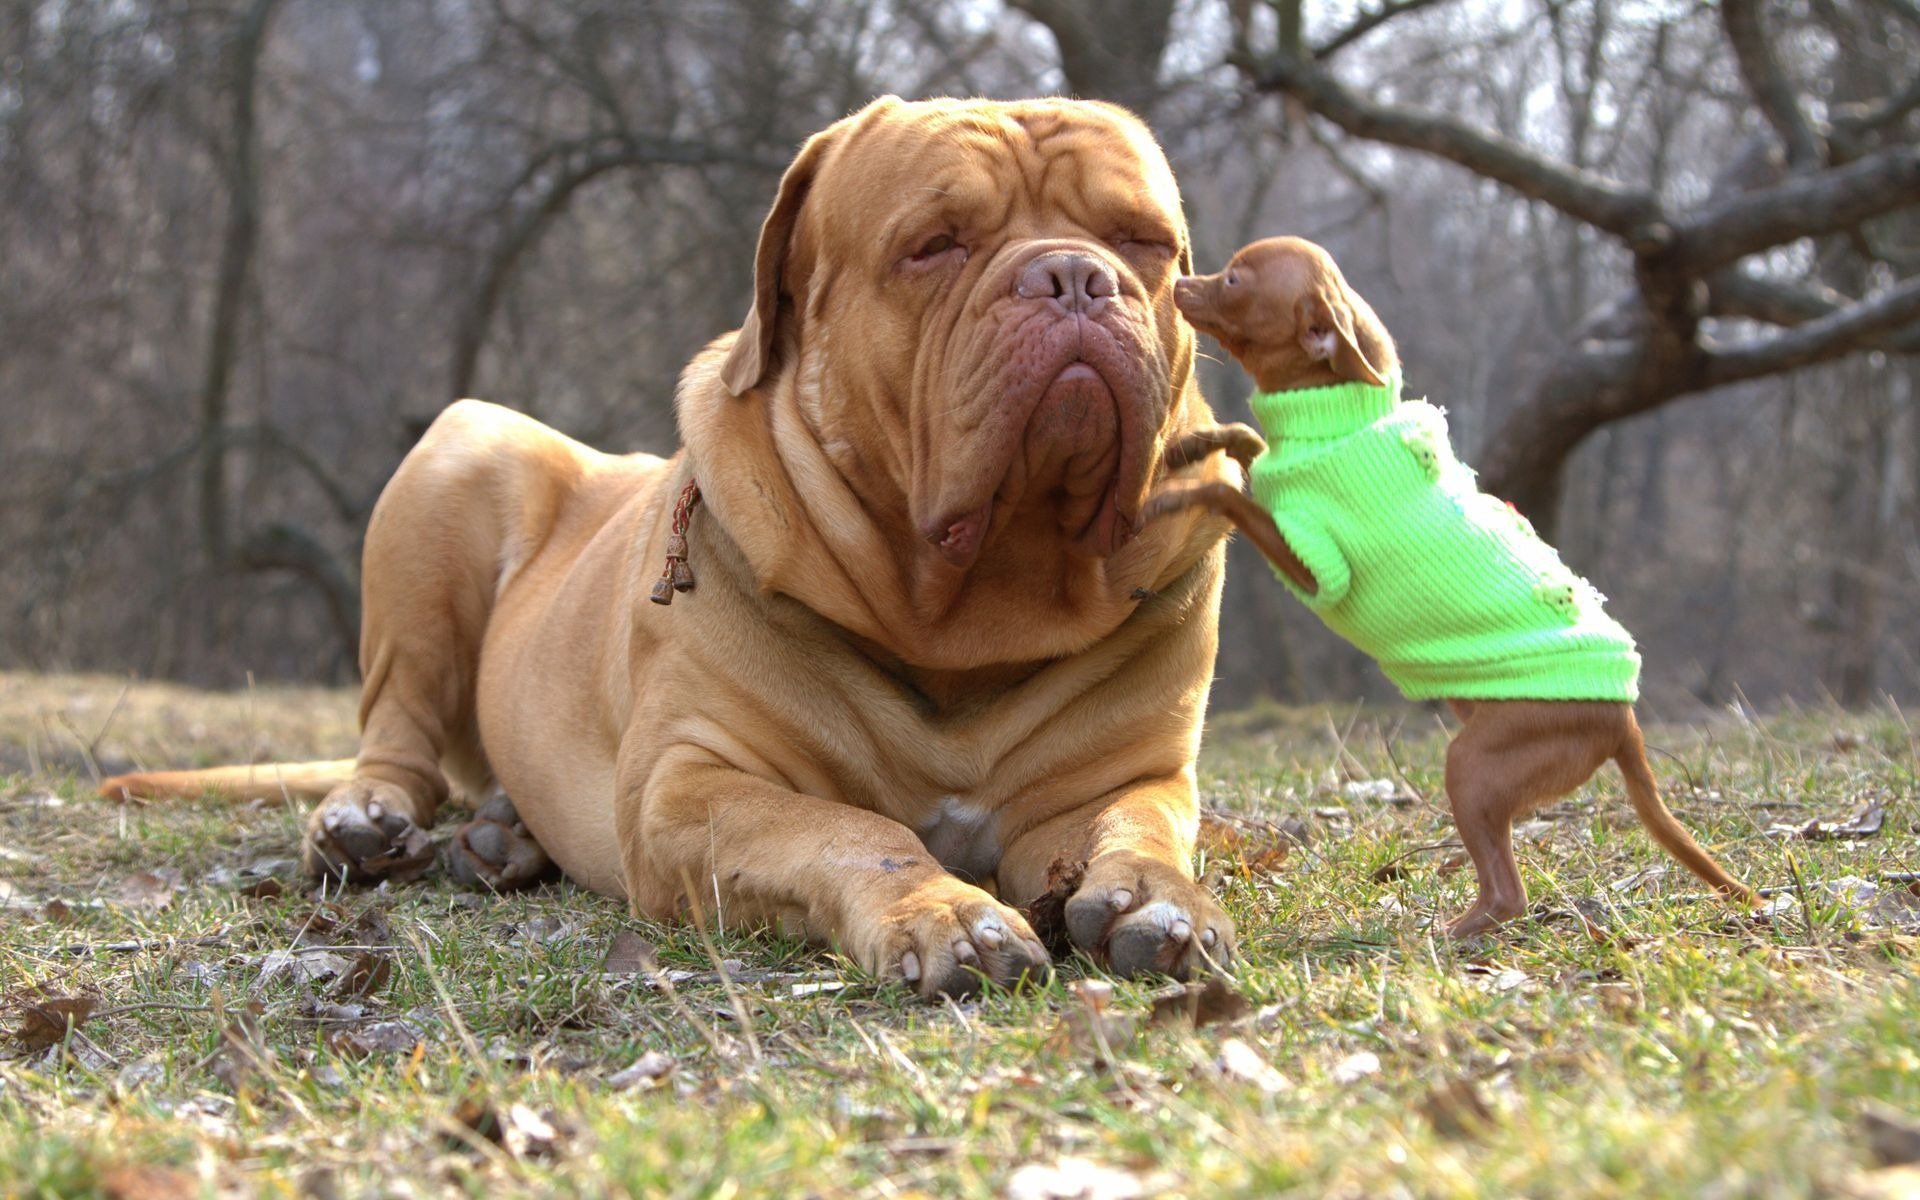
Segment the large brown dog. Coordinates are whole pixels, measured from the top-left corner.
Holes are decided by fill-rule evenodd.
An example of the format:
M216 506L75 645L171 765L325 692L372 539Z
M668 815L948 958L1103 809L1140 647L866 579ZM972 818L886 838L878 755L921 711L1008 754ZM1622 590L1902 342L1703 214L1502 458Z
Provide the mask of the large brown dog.
M601 455L509 410L469 401L448 408L398 470L371 520L364 561L362 744L357 762L255 770L266 791L325 792L309 824L309 862L360 879L419 869L423 836L454 780L472 797L496 779L519 812L462 833L491 882L516 883L542 850L574 879L662 919L695 901L727 922L779 920L931 995L1014 978L1047 960L1018 907L1085 866L1064 918L1073 942L1121 972L1186 972L1233 956L1234 928L1189 868L1197 813L1193 764L1215 649L1225 522L1200 510L1133 532L1168 438L1211 421L1192 378L1193 336L1176 316L1172 289L1189 244L1172 174L1144 126L1116 107L1066 101L905 103L886 98L813 137L787 172L757 248L754 307L740 332L716 341L685 370L676 401L685 448L673 458ZM667 607L647 602L668 550L676 501L693 481L702 495L685 537L696 587ZM106 790L153 794L234 782L234 772L122 778ZM1238 468L1217 456L1185 476L1237 485Z

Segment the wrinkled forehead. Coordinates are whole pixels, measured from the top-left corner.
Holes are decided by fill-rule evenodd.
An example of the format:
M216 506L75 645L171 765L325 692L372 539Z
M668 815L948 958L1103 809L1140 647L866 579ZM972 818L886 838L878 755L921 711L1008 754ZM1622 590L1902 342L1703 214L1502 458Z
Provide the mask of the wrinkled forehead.
M858 213L863 220L856 236L883 237L888 216L932 209L999 227L1023 210L1056 213L1092 229L1123 214L1156 215L1166 226L1164 232L1184 244L1185 236L1177 186L1165 157L1145 127L1122 110L1104 105L1066 101L1007 103L932 101L897 105L873 115L848 133L816 186L821 203L813 206L815 222L832 213Z

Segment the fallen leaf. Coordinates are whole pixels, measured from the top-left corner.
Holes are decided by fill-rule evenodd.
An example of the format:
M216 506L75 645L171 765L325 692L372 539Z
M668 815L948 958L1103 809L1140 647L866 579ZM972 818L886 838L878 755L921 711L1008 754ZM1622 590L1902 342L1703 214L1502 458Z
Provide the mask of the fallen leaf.
M504 1114L488 1101L469 1096L456 1106L453 1119L464 1131L499 1146L515 1158L549 1157L556 1153L563 1136L549 1118L518 1102L511 1104ZM468 1139L455 1132L451 1139L461 1145L469 1145Z
M287 889L278 879L267 877L237 888L238 894L249 899L266 900L279 898L284 895Z
M1252 1046L1237 1038L1229 1038L1222 1042L1215 1066L1223 1077L1240 1082L1250 1083L1268 1094L1276 1094L1291 1088L1291 1081L1271 1066Z
M522 940L534 945L546 945L576 934L579 930L579 924L554 916L540 915L519 924L518 931Z
M1210 809L1202 812L1197 844L1211 856L1243 863L1248 870L1273 872L1278 870L1287 858L1293 845L1305 843L1305 823L1295 820L1296 829L1261 819Z
M1342 795L1349 801L1368 801L1399 806L1406 806L1415 803L1415 797L1396 781L1384 779L1368 780L1349 780L1342 786Z
M274 1060L274 1052L260 1036L257 1020L265 1006L256 1000L250 1002L222 1027L210 1067L211 1073L231 1091L238 1093L246 1088L254 1074L270 1066Z
M607 1079L608 1085L620 1090L645 1089L656 1085L667 1077L674 1070L675 1063L672 1057L657 1050L649 1050L632 1064Z
M115 898L126 906L158 912L170 907L178 885L179 873L169 867L158 872L142 872L125 878L115 892Z
M1866 1136L1869 1149L1880 1166L1891 1167L1920 1163L1920 1123L1887 1107L1877 1106L1861 1112L1859 1124Z
M42 918L49 922L59 924L67 924L76 919L76 915L72 907L63 900L57 898L47 901L42 910Z
M1868 838L1879 833L1884 822L1884 804L1878 800L1867 800L1858 805L1849 817L1842 821L1822 821L1817 819L1801 825L1778 823L1769 826L1766 832L1770 836L1807 840L1835 840Z
M1219 976L1211 976L1204 982L1190 982L1173 991L1161 994L1154 999L1149 1020L1154 1025L1182 1023L1198 1028L1217 1023L1237 1021L1252 1012L1254 1006Z
M1063 1013L1059 1023L1047 1040L1046 1046L1056 1054L1083 1053L1088 1055L1097 1067L1111 1067L1120 1053L1132 1044L1138 1031L1138 1023L1131 1017L1109 1011L1113 987L1103 981L1081 980L1069 986L1080 1002L1079 1007Z
M649 974L657 969L657 946L629 930L621 930L612 937L602 969L604 974L621 975Z
M98 998L89 994L27 996L15 998L12 1003L19 1023L10 1031L11 1038L23 1048L30 1051L40 1050L60 1043L87 1021L98 1006Z
M1086 867L1085 860L1073 861L1057 856L1048 866L1046 890L1021 910L1031 929L1052 955L1063 958L1073 953L1065 919L1065 906L1084 878Z
M1134 1200L1147 1194L1144 1182L1133 1173L1068 1155L1051 1164L1029 1163L1017 1168L1008 1179L1005 1193L1008 1200Z
M1454 1078L1431 1089L1420 1102L1420 1109L1442 1136L1461 1139L1478 1139L1497 1124L1494 1114L1472 1081L1464 1078Z
M1876 925L1895 928L1908 933L1920 932L1920 881L1901 887L1884 888L1879 891L1867 913L1869 920Z
M287 983L294 986L343 977L352 967L352 961L342 955L323 951L311 951L273 950L256 960L260 971L255 987L284 978Z
M393 961L390 955L377 951L360 951L342 974L332 992L334 1000L347 1000L359 997L370 997L387 983L392 971Z
M128 1165L111 1168L100 1175L98 1182L101 1193L110 1200L179 1200L200 1195L199 1183L193 1175L176 1168L154 1165Z
M1378 1055L1371 1051L1362 1050L1349 1055L1334 1066L1330 1073L1333 1080L1337 1085L1346 1086L1351 1085L1379 1072L1381 1068L1381 1061Z
M364 1058L380 1055L404 1054L412 1051L423 1040L419 1030L406 1021L393 1020L333 1029L327 1034L325 1040L330 1049L343 1057Z

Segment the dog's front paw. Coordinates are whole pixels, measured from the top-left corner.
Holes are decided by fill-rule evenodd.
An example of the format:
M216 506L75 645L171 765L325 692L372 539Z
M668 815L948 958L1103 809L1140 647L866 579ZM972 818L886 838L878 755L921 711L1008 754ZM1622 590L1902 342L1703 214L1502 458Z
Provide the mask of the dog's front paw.
M881 917L882 932L867 967L884 978L895 978L915 987L924 999L977 993L984 980L1010 987L1024 976L1040 976L1050 964L1049 955L1023 917L975 887L943 873L928 880L894 902Z
M1205 888L1166 863L1131 852L1114 852L1091 861L1078 890L1065 904L1067 932L1074 945L1114 973L1126 976L1159 973L1182 979L1229 967L1236 953L1235 925Z
M378 780L354 779L333 789L315 808L309 819L302 857L310 875L329 875L360 883L383 881L408 882L422 875L435 859L432 841L413 819L414 801L398 785Z

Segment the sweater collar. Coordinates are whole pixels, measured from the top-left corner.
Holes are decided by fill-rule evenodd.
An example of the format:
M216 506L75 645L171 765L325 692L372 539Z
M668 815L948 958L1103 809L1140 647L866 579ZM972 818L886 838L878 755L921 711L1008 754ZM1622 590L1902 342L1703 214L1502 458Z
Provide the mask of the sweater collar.
M1392 412L1400 397L1402 378L1397 368L1388 374L1386 386L1350 383L1276 392L1255 392L1249 400L1255 415L1270 438L1322 439L1342 436L1358 431Z

